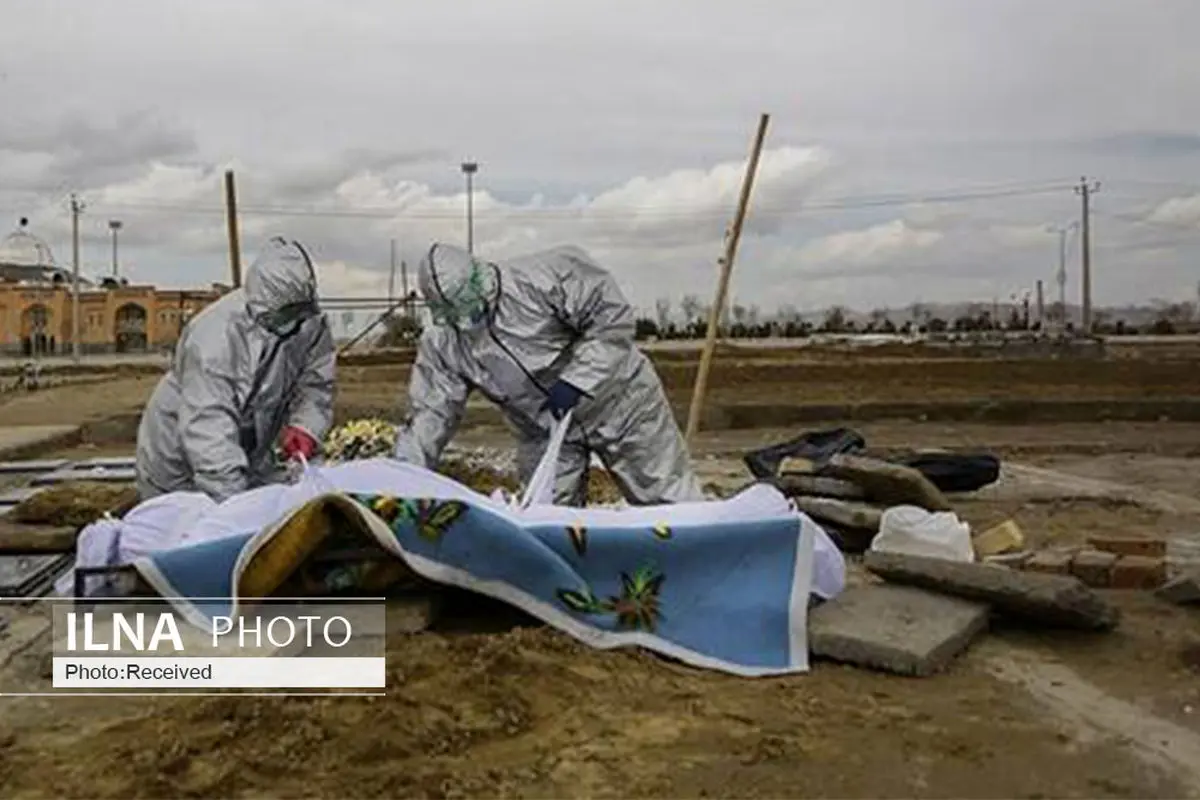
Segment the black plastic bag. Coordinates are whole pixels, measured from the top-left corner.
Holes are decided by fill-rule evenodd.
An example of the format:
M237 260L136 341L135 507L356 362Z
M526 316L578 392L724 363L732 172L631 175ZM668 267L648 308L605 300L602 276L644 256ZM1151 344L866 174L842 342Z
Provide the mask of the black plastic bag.
M744 462L755 478L764 479L776 477L783 460L789 458L805 458L819 465L835 454L859 451L865 447L865 439L856 431L846 428L808 432L788 441L753 451L744 456Z
M970 454L935 452L918 453L893 460L893 462L917 469L940 490L944 492L971 492L995 482L999 478L1001 463L997 457L986 453Z

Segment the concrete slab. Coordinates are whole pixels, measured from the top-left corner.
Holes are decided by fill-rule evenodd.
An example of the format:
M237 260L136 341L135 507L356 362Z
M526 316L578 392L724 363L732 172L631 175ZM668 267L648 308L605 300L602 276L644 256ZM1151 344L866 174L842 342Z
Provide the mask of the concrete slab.
M53 472L67 467L70 463L67 459L50 459L48 460L21 460L0 462L0 474L32 474Z
M784 494L790 496L807 496L828 497L849 500L863 500L866 494L862 488L851 482L830 478L794 473L784 473L772 481Z
M792 498L797 508L819 522L829 523L843 529L866 532L873 535L878 533L881 521L882 510L865 504L823 497L811 497L799 496Z
M8 460L21 458L25 454L42 449L64 446L80 436L81 427L74 425L37 425L35 426L0 426L0 458Z
M838 454L831 457L821 471L821 475L853 483L861 487L870 501L888 505L914 505L930 511L948 511L953 509L944 494L916 469L871 458L847 454Z
M131 483L136 482L136 470L129 468L119 468L113 469L98 467L87 469L79 469L72 466L51 473L38 475L30 482L34 486L45 486L63 483L81 481Z
M122 456L120 457L99 457L77 462L72 465L75 469L92 469L98 467L106 469L134 469L136 466L136 456Z
M1012 570L990 564L954 562L942 559L869 551L863 562L868 570L890 582L925 589L991 605L997 611L1038 625L1096 630L1110 630L1116 626L1120 617L1118 609L1107 602L1098 594L1075 577Z
M942 670L986 628L989 611L986 605L909 587L880 585L850 587L832 601L823 604L809 613L809 647L814 655L866 667L912 676L926 676Z
M63 558L58 555L22 555L20 556L0 556L0 597L10 598L27 596L32 588L45 582L50 575L55 574Z

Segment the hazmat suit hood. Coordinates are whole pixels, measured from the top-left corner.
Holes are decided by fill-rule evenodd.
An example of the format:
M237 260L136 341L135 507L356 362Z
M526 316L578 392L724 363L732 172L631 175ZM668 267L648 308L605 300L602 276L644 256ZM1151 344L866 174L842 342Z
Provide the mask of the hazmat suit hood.
M478 260L461 248L438 243L433 245L418 266L418 286L427 303L435 324L467 328L475 327L486 320L489 314L494 311L499 289L498 271L494 264Z
M189 321L177 345L171 367L161 378L142 415L137 444L138 487L141 498L177 491L201 491L219 502L256 486L279 480L282 473L275 451L285 428L296 428L320 442L332 422L336 369L336 351L328 321L318 308L316 278L312 262L302 245L276 236L268 241L246 273L243 287L225 294Z
M306 250L297 242L275 237L267 242L251 266L244 287L248 315L258 324L276 335L287 336L297 331L303 322L319 314L316 274L312 261Z

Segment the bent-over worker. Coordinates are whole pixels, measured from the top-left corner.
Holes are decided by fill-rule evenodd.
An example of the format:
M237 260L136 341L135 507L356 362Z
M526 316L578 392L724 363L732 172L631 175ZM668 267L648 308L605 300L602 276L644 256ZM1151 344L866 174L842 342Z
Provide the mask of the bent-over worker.
M138 432L137 451L138 489L142 499L174 491L201 491L219 502L242 491L274 481L282 475L273 450L277 444L287 459L312 458L332 421L336 354L328 321L318 307L316 273L308 253L299 243L278 237L271 238L248 271L243 288L233 290L197 314L184 329L169 370L159 382L143 414Z
M599 456L628 502L639 505L704 500L690 457L653 364L634 344L635 314L611 275L577 247L561 247L505 262L502 266L477 260L460 248L437 243L418 267L418 284L435 322L421 337L409 385L409 416L397 435L396 458L432 469L459 425L470 393L476 389L502 409L518 437L518 470L527 484L546 446L555 420L576 409L560 458L555 486L555 504L580 506L586 503L588 466L592 452Z

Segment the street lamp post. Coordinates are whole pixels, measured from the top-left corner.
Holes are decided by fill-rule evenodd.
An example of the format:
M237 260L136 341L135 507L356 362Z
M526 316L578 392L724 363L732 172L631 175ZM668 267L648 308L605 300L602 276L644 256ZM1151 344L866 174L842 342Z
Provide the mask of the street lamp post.
M478 164L475 162L463 162L460 169L466 178L467 210L467 248L469 253L473 255L473 178L478 170Z
M118 232L123 228L123 223L118 220L109 220L108 226L112 234L112 275L115 280L119 277L118 244Z

